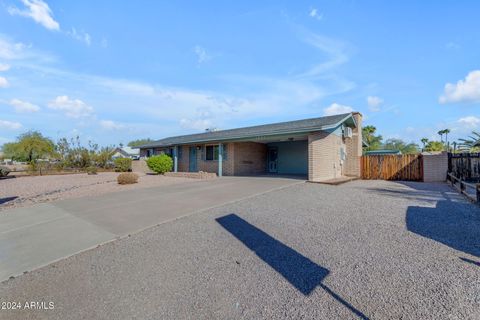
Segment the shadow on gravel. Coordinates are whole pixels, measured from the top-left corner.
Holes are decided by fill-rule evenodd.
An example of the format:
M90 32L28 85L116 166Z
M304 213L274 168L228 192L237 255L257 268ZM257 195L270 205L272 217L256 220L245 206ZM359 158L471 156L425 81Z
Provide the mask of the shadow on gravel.
M465 262L473 264L479 267L480 267L480 262L477 262L473 260L467 258L461 257L460 258L461 260Z
M0 198L0 205L1 205L14 200L18 198L18 196L12 196L14 197L10 197Z
M301 254L234 214L230 214L216 219L219 224L239 240L265 262L281 275L300 292L305 295L309 295L317 286L321 287L335 299L342 304L358 317L362 319L369 319L366 316L321 282L329 275L329 270L320 266Z
M452 248L475 256L480 257L480 210L472 204L467 202L455 202L448 200L437 201L435 208L428 207L412 206L408 207L406 215L406 225L408 230L422 236L439 242Z

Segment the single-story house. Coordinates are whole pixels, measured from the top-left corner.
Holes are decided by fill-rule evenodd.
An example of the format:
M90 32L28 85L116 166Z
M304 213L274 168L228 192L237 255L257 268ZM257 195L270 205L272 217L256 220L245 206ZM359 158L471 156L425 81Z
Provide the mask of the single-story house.
M129 147L121 147L123 148L117 147L113 152L112 158L114 159L119 158L130 158L136 160L138 160L140 156L139 151L139 149L137 149Z
M200 171L216 173L220 176L225 175L250 175L279 174L306 175L310 181L322 181L345 176L360 176L360 158L362 154L362 115L357 112L344 114L240 128L235 129L210 131L196 134L169 137L140 146L140 156L145 157L165 153L171 155L174 160L174 172L195 172Z
M366 150L365 155L400 155L403 153L399 150L395 149L380 149L378 150L373 150L367 151Z

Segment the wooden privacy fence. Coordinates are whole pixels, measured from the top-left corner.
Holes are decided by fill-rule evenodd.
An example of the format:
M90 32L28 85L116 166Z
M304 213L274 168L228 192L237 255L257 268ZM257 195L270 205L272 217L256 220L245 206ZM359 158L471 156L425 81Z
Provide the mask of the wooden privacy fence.
M422 155L370 155L361 157L361 169L362 179L400 180L409 181L423 181L423 162Z
M449 153L448 158L448 171L453 174L456 178L470 182L480 182L480 153Z

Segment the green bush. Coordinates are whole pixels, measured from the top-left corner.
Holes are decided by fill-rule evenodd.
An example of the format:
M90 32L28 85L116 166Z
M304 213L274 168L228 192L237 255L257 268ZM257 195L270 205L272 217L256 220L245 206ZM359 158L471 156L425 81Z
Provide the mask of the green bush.
M0 167L0 177L6 177L10 172L10 171L7 167L1 166Z
M97 167L93 166L90 166L86 168L86 171L88 175L96 175L97 173Z
M163 174L172 170L173 165L173 161L171 157L165 154L154 156L148 158L146 162L147 162L148 167L153 171L158 174Z
M128 172L132 171L131 166L132 168L132 159L128 158L116 158L114 161L115 167L115 171L118 172Z
M119 184L123 185L126 184L133 184L138 182L138 180L139 176L135 173L131 172L123 172L125 173L120 173L117 178L118 185Z

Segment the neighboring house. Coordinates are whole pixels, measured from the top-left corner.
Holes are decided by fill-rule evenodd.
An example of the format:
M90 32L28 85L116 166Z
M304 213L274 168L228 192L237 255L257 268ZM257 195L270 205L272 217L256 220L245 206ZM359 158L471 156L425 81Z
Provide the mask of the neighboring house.
M380 150L375 150L367 151L366 150L365 155L400 155L402 154L400 150L378 149Z
M140 156L139 151L139 149L135 149L130 147L123 147L121 148L117 147L113 152L112 158L114 159L119 158L130 158L136 160L138 160Z
M284 174L307 175L310 181L320 181L347 176L360 176L360 158L362 154L362 132L361 127L362 115L357 112L345 114L234 129L211 131L203 133L171 137L156 141L140 146L140 155L144 157L164 153L171 155L174 160L174 171L197 172L195 171L216 172L219 176L226 175L245 175Z

